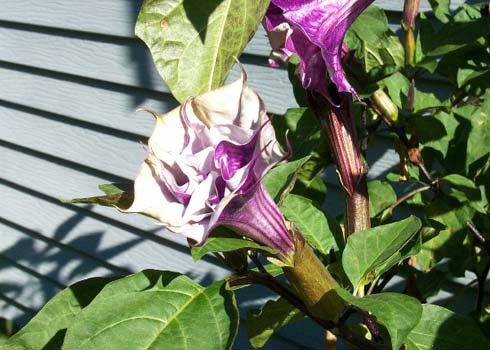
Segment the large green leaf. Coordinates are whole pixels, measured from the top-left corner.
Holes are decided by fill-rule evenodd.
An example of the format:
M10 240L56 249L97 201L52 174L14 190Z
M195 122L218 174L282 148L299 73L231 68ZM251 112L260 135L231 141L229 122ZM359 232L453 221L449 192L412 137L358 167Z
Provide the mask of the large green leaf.
M261 310L253 310L248 313L247 320L247 330L251 344L254 349L258 349L263 348L272 335L287 324L303 319L304 315L299 310L282 298L275 300L270 300L263 306Z
M188 96L196 96L219 87L224 83L232 67L254 34L264 15L269 4L267 0L145 0L141 8L135 28L136 35L144 41L150 49L157 68L159 72L175 97L182 103Z
M227 252L244 249L252 249L264 251L273 254L277 253L276 251L270 248L248 240L242 238L224 237L209 237L203 246L191 246L191 252L192 256L196 261L201 259L205 255L208 253L223 252Z
M289 221L293 222L311 246L326 256L332 248L337 252L342 245L342 232L340 227L334 218L328 216L309 199L295 194L290 194L284 201L280 207L283 214Z
M422 315L422 306L416 299L402 294L394 293L386 293L371 295L361 298L354 297L348 292L338 287L337 292L346 302L366 311L375 316L378 322L385 326L390 336L393 349L400 349L407 336L410 332L418 323Z
M36 316L22 329L8 340L5 346L4 350L23 349L41 349L50 350L60 349L63 343L66 331L76 320L81 310L89 304L106 284L114 280L113 278L93 278L81 281L69 287L62 291L48 302Z
M413 215L402 221L376 227L355 233L348 238L347 243L342 256L342 264L346 274L356 290L369 282L370 279L374 279L400 261L404 256L402 251L412 239L422 226L421 221Z
M129 349L133 350L144 349L190 349L203 350L230 349L236 335L238 323L238 314L234 295L224 282L218 282L206 288L197 284L185 276L174 273L148 270L121 279L111 283L79 314L77 320L68 328L63 349L108 349Z
M480 350L490 349L490 345L485 337L479 328L472 319L456 314L451 311L439 306L427 304L423 306L422 318L414 329L409 334L406 342L407 350L431 350L435 349Z

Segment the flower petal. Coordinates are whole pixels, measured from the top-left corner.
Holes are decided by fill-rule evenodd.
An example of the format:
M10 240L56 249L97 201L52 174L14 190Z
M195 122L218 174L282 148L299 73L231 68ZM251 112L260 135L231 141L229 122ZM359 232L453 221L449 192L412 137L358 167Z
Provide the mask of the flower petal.
M324 79L325 67L329 74L331 81L337 86L338 90L357 94L346 78L342 65L342 46L345 34L350 26L364 9L374 1L372 0L272 0L274 6L268 14L272 17L271 22L277 23L279 19L277 8L281 8L284 21L291 26L293 33L289 35L285 47L299 56L301 62L303 87L313 89L326 93L326 83Z
M148 143L149 147L158 159L170 165L174 164L174 155L177 155L181 153L185 145L186 133L185 126L180 115L180 108L176 108L168 113L156 117L156 124Z

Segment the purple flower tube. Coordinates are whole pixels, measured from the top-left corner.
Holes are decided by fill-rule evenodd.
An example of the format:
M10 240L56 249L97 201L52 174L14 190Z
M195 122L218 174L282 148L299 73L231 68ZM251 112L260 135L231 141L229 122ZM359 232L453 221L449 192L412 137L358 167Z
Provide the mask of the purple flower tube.
M343 45L344 36L348 29L363 10L371 4L374 0L273 0L264 20L264 26L268 32L273 52L271 59L272 65L277 65L278 61L287 59L290 55L295 54L300 58L299 73L304 88L318 91L328 97L327 82L327 73L339 92L349 92L356 95L355 91L346 78L342 65Z

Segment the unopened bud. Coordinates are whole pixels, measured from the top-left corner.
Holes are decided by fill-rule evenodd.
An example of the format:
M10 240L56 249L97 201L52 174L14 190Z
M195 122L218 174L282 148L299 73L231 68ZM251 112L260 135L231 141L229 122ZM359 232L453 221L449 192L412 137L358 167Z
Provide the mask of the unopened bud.
M398 122L398 109L397 107L386 93L381 89L377 89L374 93L372 97L375 104L378 109L383 115L385 118L394 123Z

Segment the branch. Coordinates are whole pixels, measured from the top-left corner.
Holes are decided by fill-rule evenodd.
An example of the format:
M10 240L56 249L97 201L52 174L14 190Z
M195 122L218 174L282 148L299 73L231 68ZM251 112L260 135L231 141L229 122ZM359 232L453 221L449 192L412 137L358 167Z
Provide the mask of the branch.
M427 185L416 189L408 193L400 198L392 205L386 210L389 210L391 212L398 206L407 200L411 198L417 194L423 192L432 188L432 186L428 185Z
M351 332L348 328L341 324L337 325L330 321L323 320L311 314L301 299L286 286L275 279L271 276L266 274L253 272L252 271L242 275L233 274L227 277L226 280L232 287L255 284L265 286L286 300L318 324L325 329L330 331L337 336L343 337L346 341L363 349L369 350L374 349L386 349L386 346L372 342L356 334Z
M487 253L490 254L490 241L488 241L485 237L476 227L471 221L467 221L467 226L470 230L470 231L475 237L479 242L480 244Z

